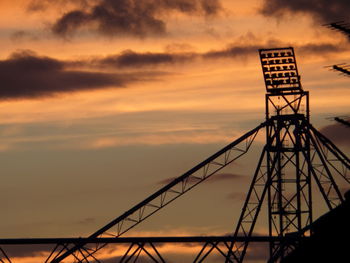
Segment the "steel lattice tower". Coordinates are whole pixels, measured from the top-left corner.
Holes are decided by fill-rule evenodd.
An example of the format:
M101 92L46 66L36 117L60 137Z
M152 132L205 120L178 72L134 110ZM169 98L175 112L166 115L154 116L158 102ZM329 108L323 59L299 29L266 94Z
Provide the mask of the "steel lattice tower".
M301 84L293 48L266 49L259 50L260 57L266 88L266 144L263 150L240 217L234 236L244 235L249 239L253 232L263 201L267 198L270 244L270 262L278 262L298 245L298 239L311 234L307 229L313 221L312 194L312 179L313 177L329 209L332 209L344 200L329 168L329 159L323 150L323 147L329 148L329 141L323 140L323 136L310 125L309 93L303 89ZM228 252L231 258L242 263L249 243L247 241L230 245L233 250ZM287 242L283 239L289 235L296 237L295 242ZM346 157L345 165L349 168L349 161ZM343 174L344 178L349 182L347 176ZM272 239L278 236L282 239ZM337 148L335 151L340 152Z
M266 119L270 121L266 129L266 156L268 193L269 236L283 236L287 233L301 234L303 228L312 223L311 171L307 162L311 159L310 138L306 134L309 121L309 93L302 90L293 48L286 49L259 50L267 92L266 97ZM280 242L270 242L270 252L271 258L279 257L283 258L289 246Z

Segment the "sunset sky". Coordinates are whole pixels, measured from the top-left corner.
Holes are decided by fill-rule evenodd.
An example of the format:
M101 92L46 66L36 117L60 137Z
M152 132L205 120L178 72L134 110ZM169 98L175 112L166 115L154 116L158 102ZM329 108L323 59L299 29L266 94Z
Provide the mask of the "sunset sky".
M350 79L330 70L326 66L350 61L350 41L345 35L327 28L324 24L341 20L349 21L350 5L347 0L269 0L252 0L240 1L218 0L0 0L0 150L2 211L1 238L48 237L70 237L87 236L157 190L169 179L180 175L246 132L264 121L264 99L265 89L257 49L294 46L304 89L310 91L311 122L333 140L345 153L350 154L349 130L333 122L331 118L337 116L349 117ZM130 232L128 236L153 235L220 235L232 232L239 215L250 180L265 138L263 133L258 136L250 154L244 159L189 193ZM36 262L18 251L16 262ZM262 224L257 227L257 233L264 233L267 227Z

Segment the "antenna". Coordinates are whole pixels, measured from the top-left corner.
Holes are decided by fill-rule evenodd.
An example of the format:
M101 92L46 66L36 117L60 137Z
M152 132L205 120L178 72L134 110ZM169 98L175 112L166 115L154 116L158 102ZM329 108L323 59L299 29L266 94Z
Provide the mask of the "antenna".
M350 65L346 64L342 63L344 64L341 64L333 65L332 68L334 71L337 71L344 75L350 76Z
M337 21L339 22L335 22L328 24L325 25L325 26L333 30L339 31L345 34L350 38L350 24L344 21Z
M339 22L335 22L328 24L324 25L332 30L336 30L346 34L350 41L350 24L344 21L337 21ZM340 72L343 75L349 76L350 74L350 65L345 64L347 63L341 63L343 64L338 64L331 66L332 70Z

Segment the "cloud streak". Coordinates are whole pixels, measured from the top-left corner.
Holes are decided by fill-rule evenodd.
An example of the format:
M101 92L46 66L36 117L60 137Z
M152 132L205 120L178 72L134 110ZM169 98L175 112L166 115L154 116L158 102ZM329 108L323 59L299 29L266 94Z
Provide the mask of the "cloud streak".
M188 15L211 16L217 15L221 9L221 5L219 0L101 0L99 1L92 1L93 4L88 5L84 3L81 6L64 14L55 21L51 28L53 33L59 36L66 37L73 34L80 29L84 28L98 33L105 36L113 36L128 35L142 37L153 35L161 35L166 33L166 23L165 19L168 14L176 12Z
M10 258L15 258L32 257L39 257L43 255L52 251L54 247L54 245L5 245L1 247L6 253Z
M126 50L118 54L114 55L110 55L103 58L98 58L91 61L94 65L105 67L115 67L119 68L136 67L147 67L159 65L168 65L187 62L192 61L199 57L199 54L187 52L188 53L170 53L172 52L156 53L150 52L140 53L130 50Z
M47 57L41 57L30 51L21 51L13 54L7 59L0 61L0 78L2 81L0 92L0 99L12 99L35 98L45 97L55 95L62 93L101 89L110 87L119 88L125 87L130 83L138 81L145 81L156 78L157 73L144 73L140 72L126 73L108 73L93 71L70 70L66 69L68 64L66 62Z
M158 80L164 77L167 73L155 70L157 67L163 70L164 66L170 66L179 65L197 62L207 62L212 60L245 58L251 56L257 56L257 49L269 46L291 46L291 44L276 40L269 40L265 42L256 39L249 44L245 41L235 42L224 48L200 53L191 51L177 52L166 51L164 52L138 52L130 50L126 50L118 54L113 54L102 57L96 57L79 60L64 61L53 58L38 55L31 51L27 50L15 52L8 58L4 60L0 60L0 77L2 81L2 87L0 90L0 100L11 99L38 98L52 96L63 93L110 88L124 88L135 82ZM345 49L341 44L321 43L311 43L297 46L297 50L303 55L327 55L343 51Z
M318 55L322 56L340 52L341 52L347 49L340 44L324 43L307 43L303 45L296 45L273 39L264 42L257 40L251 44L243 43L233 43L224 48L201 53L184 51L186 52L137 52L130 50L126 50L118 54L109 55L105 57L98 57L94 58L89 61L82 61L78 63L79 65L89 64L95 67L108 68L134 68L151 67L189 63L197 61L203 61L219 59L229 59L244 58L257 55L257 50L261 48L274 46L278 47L285 46L295 46L298 51L304 55L310 55L308 56Z
M350 12L350 6L348 0L335 0L331 1L325 0L292 0L288 1L280 0L264 0L261 10L261 13L267 16L275 16L279 17L288 14L301 13L310 15L319 22L332 22L337 21L348 17Z

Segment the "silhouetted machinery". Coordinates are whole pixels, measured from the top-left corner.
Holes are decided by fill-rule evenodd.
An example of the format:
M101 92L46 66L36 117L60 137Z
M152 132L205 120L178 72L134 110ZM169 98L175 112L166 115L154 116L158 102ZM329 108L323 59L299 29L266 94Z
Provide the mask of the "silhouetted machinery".
M268 262L293 262L302 255L310 259L314 257L315 248L326 239L328 245L334 237L333 230L348 229L349 213L348 200L345 201L335 180L340 178L347 186L350 182L350 159L328 139L310 124L309 93L302 88L293 48L259 49L260 58L266 89L266 120L262 123L185 173L86 238L34 239L0 240L0 244L19 244L50 243L56 245L45 261L54 263L63 262L104 262L98 254L110 244L122 244L128 248L115 262L145 262L146 258L151 262L168 262L157 247L169 242L200 243L202 247L192 262L201 262L210 260L210 255L215 253L225 262L243 262L250 242L269 242L269 255ZM247 153L259 131L266 131L266 143L263 147L236 227L230 236L170 237L122 237L122 235L228 165ZM266 202L268 221L268 232L266 236L254 235L254 229L264 202ZM317 192L320 194L330 212L325 216L313 221L313 197ZM2 262L10 262L3 249ZM304 262L317 262L312 260Z

